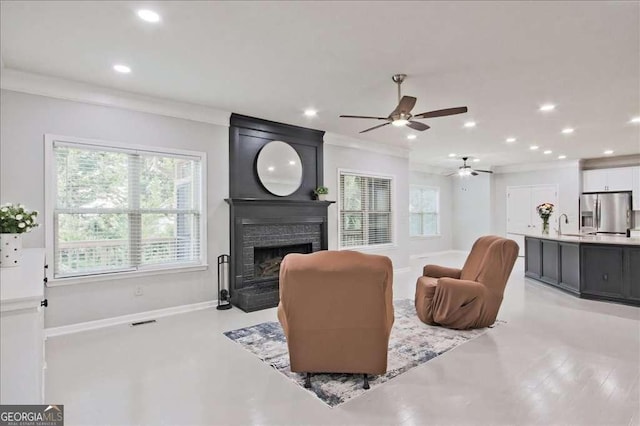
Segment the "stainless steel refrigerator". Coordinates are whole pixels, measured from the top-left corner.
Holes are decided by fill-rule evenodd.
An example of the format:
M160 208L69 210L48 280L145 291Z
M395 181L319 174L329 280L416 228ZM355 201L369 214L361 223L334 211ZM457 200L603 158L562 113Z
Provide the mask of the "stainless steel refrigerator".
M581 218L581 224L583 231L590 229L597 233L610 234L626 234L627 230L631 228L631 192L618 192L616 193L588 193L582 194L580 202Z

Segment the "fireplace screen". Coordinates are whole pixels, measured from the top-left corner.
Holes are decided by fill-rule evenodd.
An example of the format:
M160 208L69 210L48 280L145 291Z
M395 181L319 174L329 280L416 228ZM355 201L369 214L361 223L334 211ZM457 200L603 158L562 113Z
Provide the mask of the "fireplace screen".
M312 253L312 243L306 243L304 244L300 244L280 246L270 247L254 247L254 278L271 278L279 276L280 265L284 257L290 253Z

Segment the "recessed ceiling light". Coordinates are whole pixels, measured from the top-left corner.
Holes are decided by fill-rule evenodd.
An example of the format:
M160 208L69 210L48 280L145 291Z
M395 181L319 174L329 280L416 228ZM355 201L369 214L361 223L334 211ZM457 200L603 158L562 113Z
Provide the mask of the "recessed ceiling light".
M574 129L572 128L564 128L562 131L563 134L572 134L574 131Z
M604 153L606 155L610 155L614 153L614 151L612 150L605 150Z
M293 165L292 166L296 164L296 162L292 160L293 161L289 161L289 165Z
M566 155L560 155L559 154L558 159L566 159Z
M473 121L469 121L464 123L464 127L468 128L472 128L476 126L476 122Z
M137 10L137 14L139 18L147 22L156 23L160 21L160 15L157 13L153 11L145 9Z
M309 108L304 111L304 115L308 117L315 117L317 114L317 110Z
M451 153L447 156L450 158L456 157L457 154L453 153Z
M126 74L131 72L131 68L129 66L122 64L117 64L113 66L113 69L117 72Z
M539 110L545 112L553 111L554 110L556 106L553 104L545 104L541 106L540 106Z
M531 145L533 146L530 146L530 150L535 150L539 149L539 146L535 145Z
M551 154L553 152L550 150L545 150L543 153L547 155Z
M630 120L630 123L640 123L640 115L639 117L635 117Z
M475 158L474 160L473 158L473 162L478 162L481 160L479 158Z
M273 172L275 169L275 167L273 166L269 166L268 169L269 172Z
M407 139L412 140L414 140L418 137L414 134L409 134L408 136L407 134Z
M516 138L514 137L510 137L506 139L506 141L507 143L511 143L516 142Z

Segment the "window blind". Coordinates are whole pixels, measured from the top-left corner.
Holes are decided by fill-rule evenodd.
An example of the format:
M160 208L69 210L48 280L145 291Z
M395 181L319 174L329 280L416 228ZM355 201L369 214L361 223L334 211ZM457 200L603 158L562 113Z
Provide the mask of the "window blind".
M392 242L392 183L391 178L370 176L344 172L340 172L340 246L344 248L351 247L387 244Z
M201 176L201 157L148 151L143 151L60 142L55 142L53 147L55 180L54 236L55 277L59 278L125 271L132 271L153 267L202 263L201 256L202 199Z
M439 234L439 189L426 187L410 187L410 204L409 208L410 214L410 236L430 236Z

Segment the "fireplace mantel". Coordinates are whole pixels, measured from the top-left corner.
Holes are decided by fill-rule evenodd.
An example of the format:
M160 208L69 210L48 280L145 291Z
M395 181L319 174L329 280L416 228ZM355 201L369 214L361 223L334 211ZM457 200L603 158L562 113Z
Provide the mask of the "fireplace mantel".
M275 204L286 205L290 206L295 205L324 206L327 207L336 201L303 200L281 199L282 200L274 199L243 198L228 198L224 200L230 205L245 205L249 204L264 205L271 205Z

